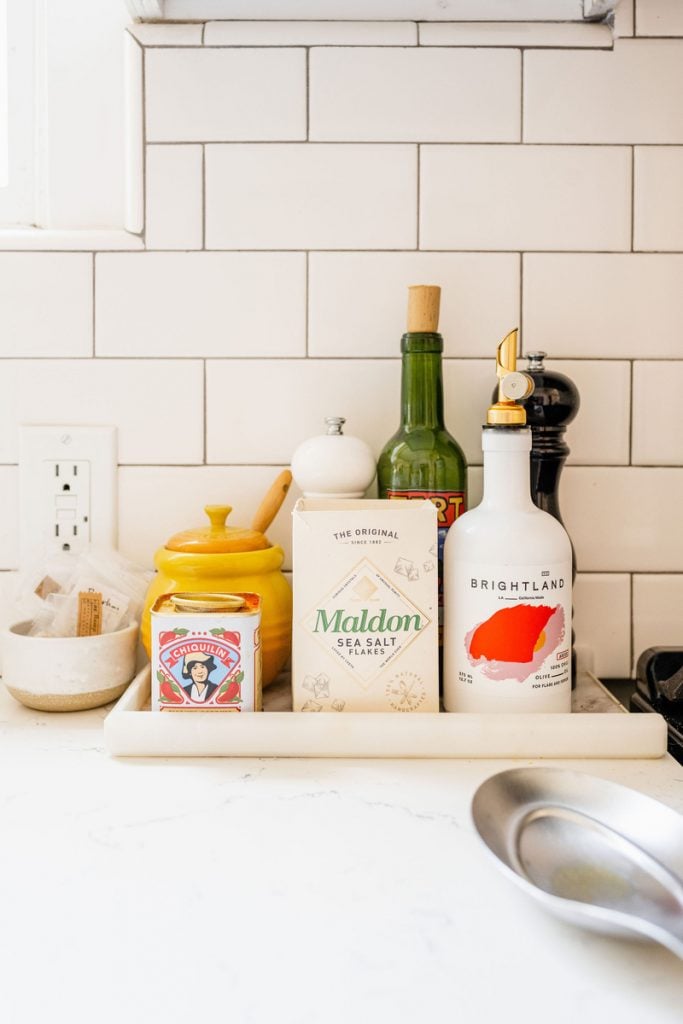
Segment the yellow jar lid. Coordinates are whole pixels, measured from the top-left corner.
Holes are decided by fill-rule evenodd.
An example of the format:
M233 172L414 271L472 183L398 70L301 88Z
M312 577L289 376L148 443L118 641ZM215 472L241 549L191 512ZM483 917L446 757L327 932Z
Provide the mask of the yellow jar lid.
M206 505L204 510L210 521L210 526L187 530L176 534L170 538L166 545L167 550L179 552L215 554L243 552L261 550L271 546L264 534L251 529L227 526L226 521L232 509L229 505Z

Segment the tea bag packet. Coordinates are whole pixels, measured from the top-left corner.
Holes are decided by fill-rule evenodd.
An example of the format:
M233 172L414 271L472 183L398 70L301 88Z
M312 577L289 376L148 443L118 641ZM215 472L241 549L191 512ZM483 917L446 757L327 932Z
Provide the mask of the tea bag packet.
M117 551L85 551L79 562L79 572L73 586L78 584L81 577L92 578L92 583L96 584L96 590L103 593L103 632L109 632L108 624L113 618L106 613L106 593L123 595L128 601L128 621L140 619L147 590L154 574L150 571L144 570L123 558Z
M53 632L53 625L55 616L61 609L64 603L67 599L67 595L53 592L47 595L35 614L28 632L28 636L33 636L52 637L58 635Z
M19 575L15 596L17 614L33 621L28 633L34 636L66 637L95 635L117 631L140 618L146 592L154 574L124 559L117 551L92 549L78 554L69 554L47 550Z
M51 636L78 636L79 609L83 604L80 595L101 594L101 633L112 633L127 623L131 599L125 594L95 578L82 576L76 579L70 592L58 607L51 628Z

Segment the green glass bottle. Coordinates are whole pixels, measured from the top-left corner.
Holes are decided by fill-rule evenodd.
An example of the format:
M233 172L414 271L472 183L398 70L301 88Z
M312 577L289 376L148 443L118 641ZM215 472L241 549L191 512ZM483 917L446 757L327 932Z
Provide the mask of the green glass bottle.
M378 464L378 486L380 499L431 499L438 509L438 545L440 646L442 639L443 603L443 547L448 529L467 508L467 466L463 451L447 430L444 424L442 366L443 338L438 332L440 288L435 286L413 286L409 288L408 327L401 341L402 363L401 422L399 428L383 448Z

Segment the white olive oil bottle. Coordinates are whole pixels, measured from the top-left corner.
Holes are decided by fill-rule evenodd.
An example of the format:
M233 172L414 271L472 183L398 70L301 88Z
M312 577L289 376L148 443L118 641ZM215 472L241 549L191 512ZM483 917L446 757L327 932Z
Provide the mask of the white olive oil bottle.
M444 551L444 705L448 712L570 712L571 664L572 553L569 537L557 519L535 506L530 491L531 430L526 426L526 411L519 403L533 391L532 378L516 371L517 333L515 329L498 346L496 366L499 383L498 401L489 408L483 429L484 489L482 504L459 518L449 530Z

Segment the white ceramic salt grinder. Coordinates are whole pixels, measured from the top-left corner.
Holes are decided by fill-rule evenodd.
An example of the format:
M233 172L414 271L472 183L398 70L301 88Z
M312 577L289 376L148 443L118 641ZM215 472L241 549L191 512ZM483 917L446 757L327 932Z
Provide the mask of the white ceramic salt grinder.
M374 479L376 468L376 461L370 447L360 438L344 434L342 429L345 422L344 417L326 417L327 433L305 440L294 452L291 464L294 480L306 498L362 498Z

